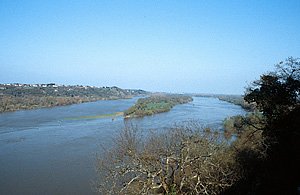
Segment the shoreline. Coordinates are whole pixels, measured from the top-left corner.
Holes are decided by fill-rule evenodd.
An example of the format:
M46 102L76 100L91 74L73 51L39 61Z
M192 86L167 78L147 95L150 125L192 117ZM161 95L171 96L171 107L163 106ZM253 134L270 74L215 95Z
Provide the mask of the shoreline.
M21 100L25 105L21 105L19 102L16 107L14 108L3 109L3 107L0 108L0 114L14 112L18 111L31 110L47 108L50 108L62 106L66 106L84 103L92 102L109 100L128 99L135 97L136 96L116 97L105 98L101 97L57 97L47 96L43 96L41 97L18 97L14 99L10 99L6 101L19 101ZM25 101L29 99L32 100L32 98L33 98L38 101L42 101L45 100L49 102L41 103L40 105L36 104L26 105L29 101ZM9 106L12 105L17 105L11 103Z

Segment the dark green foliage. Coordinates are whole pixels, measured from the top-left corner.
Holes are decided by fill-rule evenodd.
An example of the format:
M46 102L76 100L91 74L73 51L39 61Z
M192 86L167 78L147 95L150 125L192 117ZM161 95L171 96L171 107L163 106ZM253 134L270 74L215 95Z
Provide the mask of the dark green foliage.
M124 112L124 116L127 117L140 117L148 115L152 115L156 113L166 112L172 109L172 107L178 104L188 103L189 102L193 100L192 98L188 96L176 95L166 95L164 96L153 96L139 99L136 104Z
M262 75L260 80L254 82L252 86L248 90L246 94L245 99L248 103L256 103L258 109L263 112L264 116L267 117L268 123L278 119L287 114L297 106L299 105L300 97L299 99L300 87L300 59L288 58L285 62L281 62L275 66L277 67L276 72L271 73Z
M300 89L300 63L299 59L292 58L288 58L285 62L281 62L276 65L276 71L261 76L260 80L254 82L246 93L245 100L250 103L255 103L257 108L261 111L262 115L263 126L256 127L256 123L248 122L255 129L255 132L261 132L263 143L263 147L265 151L265 157L252 150L239 150L236 160L241 166L245 173L243 178L234 185L231 189L227 191L227 194L299 194L298 189L300 185L300 155L299 151L300 145L300 99L299 95Z

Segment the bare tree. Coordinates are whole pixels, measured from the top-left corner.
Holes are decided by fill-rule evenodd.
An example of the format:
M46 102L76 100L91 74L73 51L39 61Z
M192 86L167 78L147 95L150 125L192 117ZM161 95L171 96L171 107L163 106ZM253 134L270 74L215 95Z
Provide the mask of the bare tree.
M152 132L146 138L142 137L137 128L132 126L124 128L116 140L116 145L104 155L100 157L98 165L99 176L100 180L97 186L97 191L102 194L218 194L233 184L239 177L237 173L234 158L234 152L230 148L227 142L219 134L208 129L204 129L194 124L177 126L162 133Z

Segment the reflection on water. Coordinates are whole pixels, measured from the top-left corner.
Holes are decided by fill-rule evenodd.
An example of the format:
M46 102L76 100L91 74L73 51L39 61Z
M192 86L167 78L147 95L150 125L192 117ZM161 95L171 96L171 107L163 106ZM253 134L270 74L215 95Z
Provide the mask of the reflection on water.
M0 194L92 194L91 183L95 176L95 159L96 153L101 153L101 149L100 144L109 145L112 138L119 129L123 128L124 124L123 118L119 116L113 116L113 113L118 113L124 111L136 102L137 98L131 99L102 101L59 107L15 112L0 114ZM198 121L204 125L210 126L216 128L220 128L223 120L226 117L245 113L240 107L212 98L208 98L194 97L194 101L190 103L176 106L169 112L146 117L127 120L125 121L136 125L144 130L166 128L177 123L192 120ZM67 120L71 118L76 118L76 120ZM85 117L87 116L100 116L98 117Z

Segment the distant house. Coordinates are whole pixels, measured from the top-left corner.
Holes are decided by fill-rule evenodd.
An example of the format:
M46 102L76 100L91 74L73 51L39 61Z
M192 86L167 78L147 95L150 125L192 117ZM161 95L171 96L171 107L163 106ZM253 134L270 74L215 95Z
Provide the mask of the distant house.
M48 86L46 87L57 87L55 83L50 83L46 85Z

